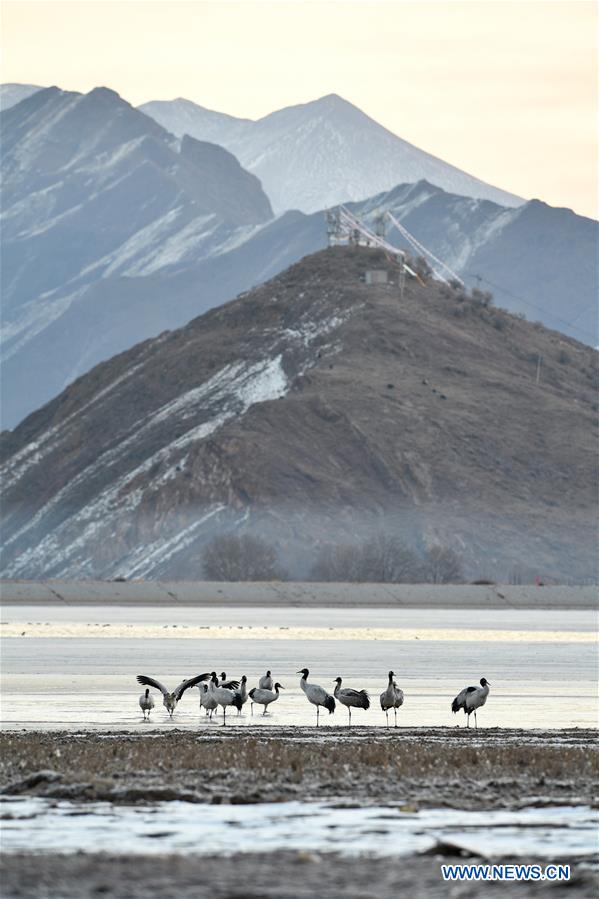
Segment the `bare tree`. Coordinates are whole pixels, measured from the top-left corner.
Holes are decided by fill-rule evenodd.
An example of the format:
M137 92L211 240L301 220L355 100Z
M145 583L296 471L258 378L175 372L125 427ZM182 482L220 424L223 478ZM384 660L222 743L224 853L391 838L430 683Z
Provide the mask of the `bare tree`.
M364 580L379 583L414 583L423 580L422 564L416 554L397 537L383 533L379 533L361 547L361 566Z
M335 545L327 544L320 549L311 572L312 579L318 581L343 582L356 582L360 580L360 570L359 547L348 544Z
M463 570L461 557L451 549L438 545L430 548L427 553L425 559L426 581L436 584L463 582Z
M221 535L215 537L206 547L202 560L204 575L208 580L221 581L262 581L279 580L284 577L284 573L279 567L275 548L262 538L249 535Z
M313 580L345 582L399 583L411 583L423 581L424 577L422 562L399 538L381 533L361 544L326 545L320 551L312 570Z

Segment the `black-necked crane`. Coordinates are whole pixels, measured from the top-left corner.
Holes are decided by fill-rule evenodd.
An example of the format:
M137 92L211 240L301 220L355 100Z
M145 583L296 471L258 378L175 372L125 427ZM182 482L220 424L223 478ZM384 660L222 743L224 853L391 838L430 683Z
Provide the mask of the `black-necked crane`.
M267 670L265 675L261 676L258 683L258 688L273 691L274 683L270 670Z
M219 681L215 672L212 672L211 678L209 684L209 689L210 693L219 706L223 707L223 726L226 725L226 708L234 704L235 694L235 689L226 687L219 685Z
M184 681L177 686L174 691L169 692L165 686L153 678L142 675L137 675L137 682L143 685L154 687L160 691L163 695L163 703L172 718L175 709L183 694L187 689L200 683L210 677L210 673L204 673Z
M457 713L461 708L467 716L467 725L469 728L469 718L470 714L474 713L475 721L475 727L477 727L477 721L476 710L482 707L486 702L489 692L490 684L484 677L480 679L480 686L477 687L471 686L465 688L454 698L451 708L453 713Z
M154 702L153 698L150 694L149 688L146 688L145 693L139 697L139 704L142 711L144 720L149 720L149 716L151 711L154 707ZM147 712L147 718L145 717Z
M243 675L239 686L234 692L234 699L233 704L237 709L239 715L241 715L242 707L248 701L247 683L247 679L246 675Z
M236 690L240 687L240 682L236 680L228 680L225 672L223 671L220 676L220 679L218 679L218 685L228 689Z
M201 683L199 686L200 694L200 707L206 709L206 714L211 720L214 711L218 708L218 704L210 691L209 685L205 683Z
M397 709L404 703L404 693L397 685L394 679L395 675L393 671L389 671L388 676L388 684L386 689L380 695L380 701L381 709L386 713L387 726L389 726L388 713L390 709L394 709L395 721L395 727L397 727Z
M342 677L337 677L335 680L336 686L334 690L334 697L343 705L348 708L349 718L348 726L351 726L351 711L352 707L367 710L370 706L370 700L367 691L363 690L359 691L351 688L342 688Z
M309 701L316 706L317 714L317 728L319 725L319 710L321 706L326 708L331 715L335 710L335 699L320 686L312 683L308 683L309 669L305 668L296 672L303 674L300 682L300 686Z
M253 703L264 705L263 715L266 715L268 706L279 699L279 690L284 689L284 687L278 682L274 684L274 690L270 690L258 687L249 691L249 695L251 702L252 715L253 713Z

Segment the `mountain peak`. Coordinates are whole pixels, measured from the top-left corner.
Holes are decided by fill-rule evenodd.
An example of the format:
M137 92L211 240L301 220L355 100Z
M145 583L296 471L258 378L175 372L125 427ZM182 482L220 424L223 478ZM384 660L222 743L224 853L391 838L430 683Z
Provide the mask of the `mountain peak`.
M431 541L460 548L473 575L487 569L491 557L504 577L518 565L571 575L594 563L594 500L588 490L595 458L585 439L592 413L586 385L592 350L496 309L490 309L439 282L408 279L400 301L396 269L380 250L336 247L308 256L260 287L170 333L139 345L95 368L5 438L5 577L199 577L203 545L216 533L232 528L258 533L277 544L288 568L301 575L298 565L322 542L346 543L386 527L410 533L417 546ZM570 439L548 443L542 465L531 465L530 447L546 433L547 420ZM386 270L388 284L367 286L363 275L370 268ZM536 359L543 355L543 390L535 384ZM554 472L572 472L566 497ZM503 410L499 431L487 413L497 405ZM569 363L559 362L565 345Z
M344 97L332 92L313 100L280 109L253 121L236 118L178 101L143 104L143 110L177 137L187 133L198 139L220 144L234 154L245 167L260 179L276 214L292 208L308 213L343 202L363 200L401 184L422 179L447 191L464 196L492 200L505 206L520 206L521 199L483 182L401 139Z
M113 89L103 86L96 86L85 95L91 98L98 98L116 100L123 102L127 102Z
M354 105L347 101L341 96L335 93L329 93L311 102L315 104L330 105Z

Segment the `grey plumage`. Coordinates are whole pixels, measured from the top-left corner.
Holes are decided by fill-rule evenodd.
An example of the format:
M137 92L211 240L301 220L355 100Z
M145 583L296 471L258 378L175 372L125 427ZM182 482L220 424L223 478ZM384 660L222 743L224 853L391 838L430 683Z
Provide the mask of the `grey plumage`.
M195 686L210 677L210 673L205 673L183 681L171 692L160 682L153 678L148 676L142 675L137 675L137 682L143 685L154 687L160 691L163 695L163 703L172 718L174 711L184 692L191 687Z
M469 728L469 720L470 714L474 713L475 721L475 727L477 727L477 721L476 710L482 707L486 702L489 693L490 683L483 677L480 681L480 687L470 686L463 689L454 699L451 706L452 712L457 713L461 708L467 716L467 725Z
M395 727L397 727L397 709L400 708L404 701L404 693L397 685L394 679L395 675L393 671L389 671L388 676L388 684L386 690L380 694L380 702L381 708L385 713L388 727L388 711L393 708L395 719Z
M337 677L335 682L336 686L334 692L334 697L343 705L348 708L348 716L349 714L348 726L351 726L351 711L352 707L367 710L370 706L370 700L367 691L363 690L359 691L351 688L346 688L342 687L342 677Z
M317 728L319 725L319 710L321 706L326 708L331 715L335 710L335 699L320 686L312 683L308 683L309 670L305 668L297 672L302 674L300 685L307 698L312 704L316 706L317 714Z

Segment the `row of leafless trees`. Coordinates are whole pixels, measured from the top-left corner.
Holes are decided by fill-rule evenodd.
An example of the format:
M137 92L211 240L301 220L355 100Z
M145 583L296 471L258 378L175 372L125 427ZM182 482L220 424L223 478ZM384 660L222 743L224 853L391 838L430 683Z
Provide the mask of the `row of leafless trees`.
M463 581L462 561L459 555L447 547L433 546L423 555L419 555L398 538L388 534L380 534L360 544L332 544L321 547L311 571L311 579L315 581L391 583L458 583ZM286 580L287 574L280 566L275 548L262 538L249 535L222 535L214 538L207 546L203 556L204 576L209 580L246 581Z

